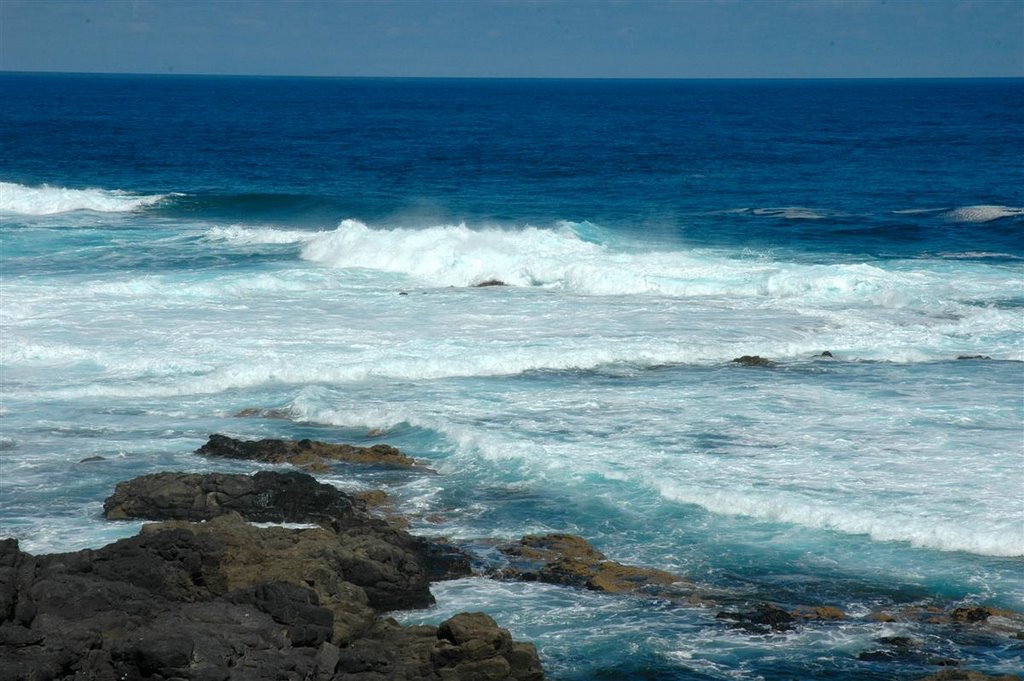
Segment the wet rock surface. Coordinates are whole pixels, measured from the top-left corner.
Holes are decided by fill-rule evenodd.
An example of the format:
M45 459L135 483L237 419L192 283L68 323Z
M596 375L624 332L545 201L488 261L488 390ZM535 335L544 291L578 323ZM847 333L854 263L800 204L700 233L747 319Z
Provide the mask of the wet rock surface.
M919 681L1020 681L1021 677L1013 674L997 675L988 675L980 672L960 669L948 669L923 678Z
M0 679L427 679L534 680L544 677L533 645L515 642L486 615L458 615L439 627L403 627L380 617L383 611L431 605L428 578L468 574L468 559L456 547L440 542L436 545L366 513L365 503L299 473L265 473L249 476L173 473L144 476L121 484L106 504L108 517L168 517L174 520L146 525L138 535L95 550L40 556L23 553L14 539L0 543ZM321 523L319 527L300 529L253 526L246 519Z
M251 476L232 474L161 473L143 476L120 483L103 505L108 519L129 519L203 521L231 514L252 522L316 523L332 534L332 541L344 547L346 571L349 580L365 588L372 601L383 609L426 606L432 602L427 586L429 582L469 575L469 558L461 550L445 541L413 536L398 525L368 514L366 500L321 483L305 473L264 471Z
M753 356L745 355L731 360L734 363L746 366L769 367L777 366L775 362L766 358L757 355Z
M267 439L253 441L241 440L218 434L210 435L208 442L195 452L206 457L248 460L266 463L286 463L316 471L328 470L332 463L342 462L394 467L413 467L417 462L396 448L385 444L377 444L366 448L348 444L333 444L309 439L297 440Z
M625 565L608 559L581 537L567 534L527 535L517 542L499 546L498 550L509 559L509 565L496 573L502 579L541 582L564 585L611 593L641 592L655 594L668 594L674 591L689 590L694 586L683 577L658 569Z
M266 471L251 475L210 473L204 474L168 472L146 475L116 484L115 492L104 501L104 516L111 520L130 519L203 521L231 512L238 513L248 520L256 522L318 522L345 519L355 522L365 520L365 503L303 473Z

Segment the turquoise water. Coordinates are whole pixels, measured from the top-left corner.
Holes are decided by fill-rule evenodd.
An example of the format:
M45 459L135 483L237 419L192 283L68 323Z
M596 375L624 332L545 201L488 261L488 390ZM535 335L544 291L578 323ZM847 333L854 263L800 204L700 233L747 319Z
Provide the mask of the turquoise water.
M849 617L765 636L732 629L713 608L473 578L433 586L438 606L400 619L436 622L459 610L485 609L519 637L535 640L553 679L914 678L939 669L929 661L954 657L973 670L1014 673L1023 665L1021 641L969 628L870 621L874 609L979 603L1024 611L1024 252L1019 81L739 82L412 81L36 76L0 75L0 134L7 152L0 162L0 369L0 531L34 552L74 550L135 533L138 524L103 522L101 504L118 480L161 469L254 471L251 464L206 461L191 454L214 431L241 437L303 437L371 444L373 430L440 472L439 476L339 470L322 477L346 489L385 486L420 533L448 535L488 557L479 538L506 540L537 532L577 532L614 560L672 570L731 601L840 606ZM901 635L921 642L915 653L879 661L880 637ZM289 419L234 418L251 407L286 410ZM729 361L745 354L771 358L773 367L744 367ZM472 288L495 277L511 287Z

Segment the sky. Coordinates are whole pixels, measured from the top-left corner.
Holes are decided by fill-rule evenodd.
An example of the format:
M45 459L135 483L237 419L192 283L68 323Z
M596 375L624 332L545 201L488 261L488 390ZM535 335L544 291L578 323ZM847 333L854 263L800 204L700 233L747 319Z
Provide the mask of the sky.
M627 78L1024 77L1024 0L377 0L373 1L253 0L0 0L0 71L38 71L337 76Z

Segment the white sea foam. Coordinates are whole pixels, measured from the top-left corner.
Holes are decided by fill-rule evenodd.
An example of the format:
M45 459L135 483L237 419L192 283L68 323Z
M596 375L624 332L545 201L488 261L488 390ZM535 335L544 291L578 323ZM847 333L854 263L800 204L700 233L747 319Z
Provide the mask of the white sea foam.
M714 513L747 516L763 520L788 523L809 527L833 530L848 534L866 534L876 541L904 541L914 546L949 551L960 551L993 556L1024 556L1024 520L1009 521L1002 529L983 529L944 518L927 517L920 514L903 513L891 508L876 513L864 508L839 507L827 502L813 501L796 494L781 492L761 493L731 489L702 489L696 486L668 483L655 483L662 497L677 502L694 504Z
M40 343L26 342L12 336L8 333L0 345L0 363L7 364L61 364L89 359L91 354L81 348L58 342Z
M619 251L581 239L570 222L557 229L471 229L464 225L437 226L421 229L373 229L362 223L346 219L336 230L313 235L301 252L306 259L340 268L363 268L404 274L431 286L469 286L492 278L517 286L538 286L596 295L654 294L677 297L703 297L726 296L732 299L801 299L809 305L872 305L893 308L946 299L959 293L947 279L923 268L896 270L868 264L813 265L753 258L737 258L732 254L703 250L639 252Z
M236 225L225 226L217 226L210 229L204 234L204 238L214 241L221 241L236 245L260 245L293 244L308 242L317 237L318 232L295 230L287 230L270 227L255 228Z
M984 223L1004 218L1024 215L1024 208L999 205L973 205L954 209L945 214L945 218L951 222L968 223Z
M109 190L96 188L82 189L72 189L45 185L33 187L7 182L0 182L0 211L39 216L78 211L91 211L108 213L135 211L155 204L165 199L169 195L140 195L120 190Z
M371 269L408 274L435 285L466 286L492 279L499 279L513 285L555 285L570 277L572 261L592 262L604 252L603 247L583 241L568 229L554 230L527 228L519 230L489 229L473 230L463 224L438 226L424 229L372 229L356 220L344 220L336 230L319 235L305 246L302 254L305 259L338 267Z

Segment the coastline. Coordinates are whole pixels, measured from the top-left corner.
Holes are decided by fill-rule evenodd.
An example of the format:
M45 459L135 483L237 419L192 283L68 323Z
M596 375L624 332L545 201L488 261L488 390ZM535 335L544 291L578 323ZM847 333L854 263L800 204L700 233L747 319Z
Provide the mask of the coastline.
M516 541L460 540L409 535L408 520L381 489L348 494L301 471L323 472L342 462L353 471L402 468L424 475L437 474L384 443L366 447L301 440L243 441L215 434L195 454L211 458L233 458L276 466L253 474L157 472L121 482L103 504L107 520L148 520L138 535L92 550L35 556L21 552L15 539L0 541L0 679L73 678L133 678L458 679L536 681L546 678L535 645L517 641L486 613L462 612L434 625L401 625L389 615L433 606L431 584L468 578L533 583L597 592L608 598L645 598L662 607L697 609L713 614L716 626L758 636L782 635L809 628L827 628L858 620L886 623L911 622L959 631L974 637L1024 640L1024 614L979 604L926 604L851 614L834 605L755 601L657 568L627 565L608 558L583 538L567 534L528 535ZM939 670L921 679L1016 679L961 669L959 660L930 654L923 642L904 636L877 637L874 649L860 652L861 661L914 660Z

